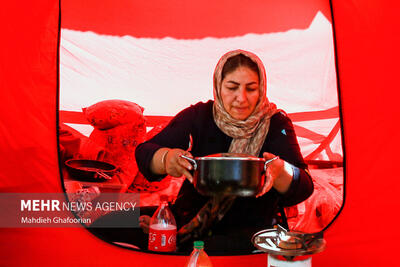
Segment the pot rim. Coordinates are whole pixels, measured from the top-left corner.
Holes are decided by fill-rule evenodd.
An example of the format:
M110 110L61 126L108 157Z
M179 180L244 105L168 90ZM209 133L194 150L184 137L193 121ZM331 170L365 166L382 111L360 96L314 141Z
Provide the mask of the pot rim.
M216 156L218 157L212 157L207 156L203 157L196 157L195 160L231 160L248 161L260 161L264 162L265 160L264 158L250 157L222 157Z

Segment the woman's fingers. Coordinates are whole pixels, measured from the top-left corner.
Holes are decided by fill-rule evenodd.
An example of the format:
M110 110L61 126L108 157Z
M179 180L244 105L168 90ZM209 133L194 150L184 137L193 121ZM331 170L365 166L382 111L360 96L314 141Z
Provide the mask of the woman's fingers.
M192 184L193 182L193 177L189 171L185 170L184 169L183 174Z
M263 155L263 157L267 160L272 159L276 157L277 156L273 154L268 152L264 152Z
M145 234L149 233L149 227L151 218L150 217L146 215L143 215L139 217L139 225L142 229Z
M264 185L264 186L260 193L256 195L256 199L257 198L265 194L267 191L266 189L268 188Z
M187 160L181 157L181 155L184 155L188 157L193 158L193 156L188 152L181 149L171 149L168 153L166 160L166 170L169 175L176 177L180 177L183 175L187 177L192 183L193 179L193 178L190 172L193 168L192 164Z
M266 152L264 152L263 155L264 159L267 159L265 160L270 162L268 163L267 164L267 172L274 174L279 173L281 168L283 168L283 160L282 160L277 156L273 154Z
M189 170L187 170L184 166L178 165L173 171L172 169L171 175L175 177L181 177L182 175L186 177L191 183L193 180L193 178Z
M193 182L193 177L190 171L193 170L193 165L187 160L181 157L179 157L179 162L182 167L183 167L182 173L192 184ZM190 152L185 151L184 155L188 157L193 158L193 157Z
M262 189L261 192L256 195L256 199L257 198L263 195L269 191L271 189L273 182L270 177L269 179L268 176L270 175L266 174L265 174L267 178L266 179L265 184L264 184Z
M261 191L256 197L259 197L263 195L270 190L272 185L273 185L281 170L283 165L283 161L273 154L268 152L264 152L263 155L264 159L267 159L265 160L270 162L268 164L267 162L265 177L266 175L266 182L263 187Z

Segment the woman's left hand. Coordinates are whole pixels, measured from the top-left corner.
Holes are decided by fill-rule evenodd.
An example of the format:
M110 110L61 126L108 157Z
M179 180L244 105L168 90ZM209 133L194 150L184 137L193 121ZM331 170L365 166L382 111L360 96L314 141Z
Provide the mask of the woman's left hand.
M260 193L255 197L259 197L263 195L271 189L271 183L274 188L280 193L284 193L288 190L292 180L293 176L293 170L290 164L273 154L264 151L263 155L264 159L269 160L273 160L269 163L267 163L266 173L265 173L267 181L272 181L266 183Z

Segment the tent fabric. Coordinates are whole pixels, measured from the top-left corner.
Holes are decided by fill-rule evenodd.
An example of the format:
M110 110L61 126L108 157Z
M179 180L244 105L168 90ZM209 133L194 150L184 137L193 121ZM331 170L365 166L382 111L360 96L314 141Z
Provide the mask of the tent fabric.
M330 11L329 2L322 0L312 0L298 1L294 0L270 1L256 0L250 5L243 3L234 4L229 0L192 2L188 3L180 0L172 0L167 3L163 2L156 4L144 1L136 1L122 0L117 2L110 0L104 0L100 6L95 0L88 0L83 3L76 1L61 1L63 17L62 23L64 28L74 30L95 32L103 35L122 36L128 35L149 38L161 38L173 36L179 39L198 39L212 36L219 38L229 37L247 34L248 32L257 33L284 32L294 28L303 29L308 27L318 11L322 12L325 17L330 17ZM266 22L260 24L260 18Z
M226 38L178 39L173 37L159 38L140 38L129 36L117 36L101 35L97 33L65 29L61 30L60 57L60 110L78 111L83 107L108 99L127 99L137 103L145 108L145 115L165 115L172 116L191 104L212 99L212 73L218 59L225 52L239 47L256 53L266 65L268 85L267 93L270 100L289 113L296 112L307 112L334 109L338 104L331 22L321 12L317 12L308 27L279 33L250 34ZM334 120L323 117L319 120L299 122L299 126L306 127L310 131L298 136L303 155L310 155L320 144L310 135L316 133L323 137L328 136L339 119L337 112ZM335 160L342 161L341 136L336 133L329 143L330 149L335 156ZM313 159L329 160L333 157L324 153L314 153ZM88 135L88 128L79 129Z
M182 39L175 36L159 37L146 37L109 35L96 27L94 31L80 31L88 25L75 25L75 29L67 29L68 22L77 18L66 17L66 23L62 23L60 47L60 107L63 114L71 114L98 101L94 106L110 103L107 113L115 113L111 104L119 100L106 99L126 99L137 103L145 108L145 114L171 117L189 105L201 101L212 99L212 75L213 69L220 56L228 50L239 48L255 52L263 61L267 69L267 94L271 100L286 111L294 123L301 150L306 160L330 160L342 162L343 158L342 152L339 117L332 28L330 16L317 9L309 24L301 27L280 32L248 33L242 35L223 37L208 36L204 38ZM324 228L338 212L342 203L342 187L327 189L317 185L314 194L302 207L308 212L291 218L293 229L316 232ZM133 190L142 188L142 184L148 184L145 179L134 178L137 171L136 162L113 157L104 157L129 175L119 176L129 185L133 181ZM74 124L63 115L61 121L81 131L93 141L100 131L87 127L87 120L79 121L79 125ZM314 175L315 183L329 186L328 175L323 175L327 170L323 170ZM110 135L105 132L104 140L112 139L126 150L128 142L119 142L116 134ZM175 183L171 183L169 195L173 201L177 193ZM112 155L120 153L115 145L106 150ZM141 203L150 203L148 197L141 194ZM324 214L317 217L316 212L324 207ZM337 172L337 179L343 180L343 172ZM121 113L130 111L121 106ZM267 25L266 20L262 19L259 24ZM104 124L107 118L98 118ZM118 112L111 117L117 120ZM140 27L143 22L137 22L136 27ZM93 126L93 119L88 119ZM321 1L317 7L323 6Z
M344 139L346 180L345 189L345 206L338 217L325 233L328 248L323 252L313 256L313 265L318 266L394 266L398 264L395 256L399 234L396 230L396 218L391 215L397 209L398 197L396 189L399 185L396 166L398 137L393 126L398 114L396 58L399 43L393 31L399 24L397 10L390 1L353 1L332 1L340 92L340 97ZM59 11L59 1L39 0L25 3L6 1L0 10L2 33L8 39L1 42L0 57L0 95L3 102L0 106L1 121L0 126L0 192L61 192L61 181L58 173L56 123L57 117L57 39ZM185 258L141 253L119 248L101 241L82 228L59 229L55 228L20 229L0 229L0 265L9 266L34 265L51 266L87 265L171 266L185 265ZM266 266L266 255L248 255L250 256L212 257L214 266ZM386 234L376 234L377 230Z
M56 124L57 85L58 81L57 72L57 29L59 20L58 9L58 3L51 1L42 1L44 2L27 4L24 9L10 3L9 8L1 8L1 18L9 18L2 23L4 27L4 36L8 36L7 41L3 42L1 52L1 94L2 103L0 108L1 114L1 141L0 141L2 169L0 176L1 191L22 192L61 192L61 179L55 179L58 175ZM28 21L34 21L31 28ZM20 15L28 19L18 19ZM17 16L11 16L9 14L20 14ZM30 10L36 10L33 15Z

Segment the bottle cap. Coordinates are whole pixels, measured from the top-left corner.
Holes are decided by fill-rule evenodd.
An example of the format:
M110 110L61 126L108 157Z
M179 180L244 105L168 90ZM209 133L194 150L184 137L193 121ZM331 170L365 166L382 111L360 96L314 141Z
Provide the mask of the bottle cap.
M169 198L168 195L160 195L160 202L165 202L163 201L168 202Z
M204 248L204 242L202 241L194 241L194 248L200 249Z

